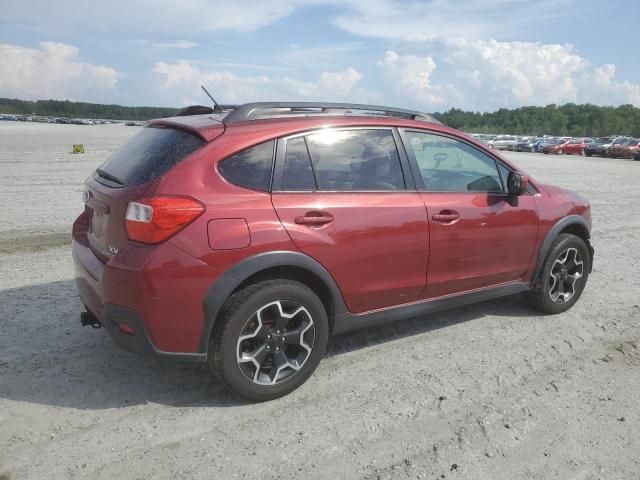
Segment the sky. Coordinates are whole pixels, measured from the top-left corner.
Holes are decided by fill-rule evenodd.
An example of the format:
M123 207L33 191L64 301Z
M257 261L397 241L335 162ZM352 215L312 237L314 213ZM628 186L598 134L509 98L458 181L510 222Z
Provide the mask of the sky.
M103 1L81 0L0 0L0 97L28 99L64 99L102 103L178 107L209 102L198 87L203 83L220 104L256 101L342 101L381 104L427 111L443 111L453 107L481 111L556 103L632 104L640 108L640 0L457 0L182 0L169 2L154 0Z

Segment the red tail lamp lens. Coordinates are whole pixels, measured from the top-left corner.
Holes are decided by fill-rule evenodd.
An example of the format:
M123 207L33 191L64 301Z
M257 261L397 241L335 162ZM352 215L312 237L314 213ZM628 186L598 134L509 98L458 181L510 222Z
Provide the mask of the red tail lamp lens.
M173 196L156 196L133 202L129 202L125 217L125 226L128 238L133 241L149 244L159 243L174 235L191 223L204 212L204 205L191 197Z

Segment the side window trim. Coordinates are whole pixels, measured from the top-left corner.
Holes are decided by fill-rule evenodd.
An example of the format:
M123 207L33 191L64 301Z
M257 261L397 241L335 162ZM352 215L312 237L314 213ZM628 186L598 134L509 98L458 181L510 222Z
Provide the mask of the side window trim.
M308 135L306 135L302 137L304 142L311 168L315 185L315 190L313 191L317 191L319 190L318 185L319 185L318 181L318 177L316 171L308 141Z
M407 154L413 175L415 179L416 187L418 191L428 193L447 193L474 194L483 193L483 192L461 191L457 192L445 191L430 191L426 189L415 155L407 137L406 132L412 132L439 136L464 143L474 149L490 158L494 161L495 167L501 182L502 192L484 192L494 196L508 196L506 188L499 171L499 165L502 165L509 170L514 171L510 167L506 165L497 158L490 152L486 152L480 149L476 146L465 140L445 133L425 129L411 128L398 128L403 147Z
M321 132L326 129L319 128L278 138L276 144L275 165L273 169L272 192L281 192L302 194L313 193L320 193L324 194L329 193L383 193L387 194L392 193L400 193L416 190L414 175L411 169L411 163L408 157L404 144L396 127L390 126L351 126L331 127L332 130L339 131L362 130L386 130L392 133L399 161L404 184L406 188L398 190L322 190L318 188L318 183L316 171L307 139L307 136ZM294 139L299 137L304 137L308 155L311 162L311 166L316 186L316 190L298 190L290 191L282 190L287 141Z

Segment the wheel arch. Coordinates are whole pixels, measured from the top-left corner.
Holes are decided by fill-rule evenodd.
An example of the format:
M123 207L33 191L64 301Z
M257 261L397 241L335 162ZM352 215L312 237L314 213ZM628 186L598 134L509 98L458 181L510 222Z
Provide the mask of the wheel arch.
M550 229L545 238L539 251L535 270L532 279L533 284L537 281L548 253L553 243L558 236L565 233L574 235L584 240L587 245L591 258L590 266L592 265L593 255L593 250L590 244L590 231L586 221L581 215L569 215L559 221Z
M275 251L260 254L250 257L236 264L225 272L209 289L204 299L204 322L199 349L200 353L207 353L211 337L214 332L217 320L226 301L233 293L246 286L261 280L274 279L288 279L300 282L313 290L324 304L332 332L334 318L347 312L347 308L341 293L335 281L329 272L316 260L302 253L290 251Z

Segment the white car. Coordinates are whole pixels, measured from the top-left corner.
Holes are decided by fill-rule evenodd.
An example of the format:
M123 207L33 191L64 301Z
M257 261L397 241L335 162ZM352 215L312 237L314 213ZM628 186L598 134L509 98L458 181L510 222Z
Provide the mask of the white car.
M500 150L514 150L517 142L517 137L510 135L499 135L492 140L488 142L489 147Z

